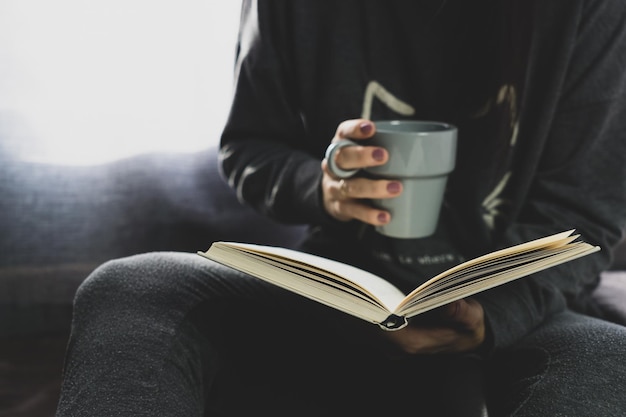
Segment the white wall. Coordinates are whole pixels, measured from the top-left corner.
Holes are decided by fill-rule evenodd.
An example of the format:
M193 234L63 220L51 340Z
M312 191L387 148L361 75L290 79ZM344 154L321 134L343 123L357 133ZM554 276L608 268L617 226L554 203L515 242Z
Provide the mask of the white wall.
M144 152L161 151L190 152L216 144L229 107L236 36L239 21L240 1L234 0L0 0L0 140L23 159L62 164L95 164Z

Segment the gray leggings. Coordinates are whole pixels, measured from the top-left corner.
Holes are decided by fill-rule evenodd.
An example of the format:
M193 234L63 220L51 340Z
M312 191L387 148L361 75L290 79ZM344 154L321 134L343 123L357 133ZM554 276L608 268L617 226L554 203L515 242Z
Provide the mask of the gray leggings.
M208 261L194 254L152 253L108 262L96 270L82 285L76 297L73 326L67 354L58 416L230 416L245 415L298 416L405 415L480 416L485 401L491 416L626 416L626 328L570 312L559 313L515 346L484 359L469 355L441 355L409 357L396 354L381 341L374 326Z

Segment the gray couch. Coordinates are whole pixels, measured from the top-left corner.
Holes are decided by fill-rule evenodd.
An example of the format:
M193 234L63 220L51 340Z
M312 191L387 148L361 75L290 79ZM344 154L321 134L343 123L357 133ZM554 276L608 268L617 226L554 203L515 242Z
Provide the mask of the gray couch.
M292 246L302 237L303 227L279 225L240 205L218 174L214 148L200 153L175 155L145 155L94 167L62 167L15 161L0 152L0 416L52 416L58 393L64 349L70 325L72 299L77 286L97 265L109 259L154 250L196 251L206 249L213 240L232 240ZM608 272L596 296L606 305L605 311L609 319L626 323L626 271L626 244L616 252L613 271Z

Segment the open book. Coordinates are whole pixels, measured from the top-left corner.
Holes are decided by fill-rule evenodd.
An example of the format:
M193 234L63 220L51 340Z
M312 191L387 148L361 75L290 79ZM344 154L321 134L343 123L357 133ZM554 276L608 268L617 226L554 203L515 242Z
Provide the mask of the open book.
M578 236L571 230L493 252L465 262L453 267L430 279L406 295L383 278L352 266L317 256L285 248L228 242L214 242L207 251L198 254L349 314L377 324L387 330L398 330L407 324L407 319L440 306L597 251L599 247L580 241Z

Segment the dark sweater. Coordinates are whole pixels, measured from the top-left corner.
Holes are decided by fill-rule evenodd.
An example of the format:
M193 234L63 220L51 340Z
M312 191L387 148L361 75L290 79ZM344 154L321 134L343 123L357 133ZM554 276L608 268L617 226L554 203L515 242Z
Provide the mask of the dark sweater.
M600 252L475 296L483 304L494 347L507 347L565 306L593 314L588 295L597 282L599 272L610 264L610 249L618 242L626 217L626 60L625 5L621 2L570 0L544 2L523 0L472 2L461 0L412 2L408 1L343 0L338 2L311 0L244 1L232 110L222 137L221 158L222 172L241 200L280 222L311 224L311 237L302 248L373 270L408 288L458 260L560 231L576 228L588 242L603 247ZM456 168L449 181L439 233L431 238L401 241L384 238L356 222L339 223L328 216L322 204L320 162L339 122L360 117L375 119L419 119L451 122L459 126L459 148Z

